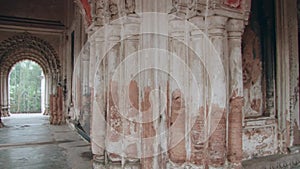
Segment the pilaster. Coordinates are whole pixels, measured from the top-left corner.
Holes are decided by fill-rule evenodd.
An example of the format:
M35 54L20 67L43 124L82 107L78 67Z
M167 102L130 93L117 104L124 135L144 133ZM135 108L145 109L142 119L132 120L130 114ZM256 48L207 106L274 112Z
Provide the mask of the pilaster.
M230 19L227 23L228 38L229 66L229 103L228 126L228 152L227 156L230 163L237 168L241 168L240 164L242 159L242 129L243 129L242 125L242 121L243 115L242 117L243 103L243 88L242 55L242 51L241 47L242 41L242 37L244 26L244 20Z
M209 141L208 152L209 150L209 165L215 167L220 167L225 165L226 157L226 110L221 107L215 107L213 104L211 107L211 113L213 114L218 113L222 114L220 116L216 116L212 115L210 120L211 122L218 121L217 127L212 132L208 141ZM219 16L209 16L208 18L209 20L208 35L217 53L220 60L223 65L223 72L226 76L227 65L227 60L225 57L224 53L226 49L226 33L225 28L228 18L223 16ZM212 90L217 90L212 86ZM224 91L224 96L226 96L226 91ZM227 80L223 78L224 82ZM212 76L208 78L213 78ZM212 57L214 56L209 56Z

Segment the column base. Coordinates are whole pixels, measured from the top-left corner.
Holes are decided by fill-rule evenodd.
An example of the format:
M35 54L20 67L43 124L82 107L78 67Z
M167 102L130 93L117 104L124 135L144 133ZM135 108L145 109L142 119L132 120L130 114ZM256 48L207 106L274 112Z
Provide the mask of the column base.
M93 162L93 169L140 169L141 167L140 163L138 162L127 162L122 166L121 162L113 162L105 163L105 161L103 157L98 156L94 155Z
M45 109L43 113L43 115L49 115L49 110L47 109Z
M1 117L9 117L10 115L11 114L7 111L3 111L1 115Z
M4 125L1 121L0 123L0 128L3 128L4 126Z

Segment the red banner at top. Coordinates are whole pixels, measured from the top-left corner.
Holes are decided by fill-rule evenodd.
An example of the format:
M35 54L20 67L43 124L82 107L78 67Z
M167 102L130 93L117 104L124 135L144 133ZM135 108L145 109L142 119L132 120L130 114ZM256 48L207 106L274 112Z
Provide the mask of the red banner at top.
M86 15L85 17L87 17L85 19L87 20L88 24L91 24L92 20L91 13L91 7L89 3L88 4L88 0L80 0L85 11Z
M241 4L241 0L225 0L224 4L234 8L239 8Z

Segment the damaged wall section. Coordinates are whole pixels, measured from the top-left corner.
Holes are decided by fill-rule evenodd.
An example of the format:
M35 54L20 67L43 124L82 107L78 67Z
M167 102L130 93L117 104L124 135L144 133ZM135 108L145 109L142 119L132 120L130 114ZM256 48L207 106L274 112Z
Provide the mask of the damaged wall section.
M246 159L274 154L277 152L277 135L276 120L274 114L274 104L275 106L274 90L275 86L274 81L275 73L274 75L275 59L276 55L275 50L275 14L274 10L275 6L274 1L270 0L265 1L252 1L252 10L250 16L250 22L246 27L243 36L242 49L243 57L242 55L243 66L244 104L244 118L243 141L243 158Z

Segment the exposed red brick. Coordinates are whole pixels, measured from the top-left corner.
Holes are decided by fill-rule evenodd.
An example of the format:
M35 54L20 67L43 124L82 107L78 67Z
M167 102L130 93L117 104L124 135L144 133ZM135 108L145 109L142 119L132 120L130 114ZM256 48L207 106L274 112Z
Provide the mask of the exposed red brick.
M290 135L291 136L290 132L291 130L291 122L287 120L286 121L286 130L287 132L285 136L286 142L286 151L289 146L290 148L291 139Z
M122 127L122 118L120 114L119 115L118 102L118 86L117 82L115 82L111 81L109 91L108 97L109 95L108 101L109 105L108 106L107 121L108 125L107 130L107 134L109 142L117 142L121 139Z
M191 147L191 162L196 165L203 165L207 163L207 155L206 150L207 148L205 147L206 143L205 136L205 128L204 113L204 109L202 106L199 111L199 116L196 117L195 123L192 128L190 135L192 144Z
M294 122L294 129L293 127L294 135L294 141L293 145L300 145L300 130L299 130L297 122Z
M243 152L242 151L242 110L244 102L243 98L241 97L235 97L230 99L230 110L228 118L229 122L228 131L228 158L229 162L236 163L240 163L242 159Z
M63 91L62 87L57 87L57 103L56 101L57 105L57 120L56 124L64 124L65 122L65 118L63 110Z
M50 124L57 125L64 124L65 122L65 118L63 110L63 92L61 87L57 87L57 94L55 95L50 95Z
M143 99L139 102L141 102L142 120L142 131L141 135L142 141L142 152L141 167L144 169L152 169L153 167L153 160L154 150L153 146L154 140L153 140L157 133L156 134L156 129L155 129L152 115L153 115L152 109L150 101L150 96L151 88L149 87L144 87L143 89L144 95Z
M144 97L141 103L141 111L144 112L148 111L151 106L150 100L150 96L151 88L149 87L145 87L144 90ZM152 119L152 116L151 117Z
M130 101L131 106L133 106L137 111L139 108L139 90L137 82L135 80L131 80L130 84L129 85L129 93L128 93Z
M173 91L172 95L171 112L171 117L169 127L170 131L170 138L169 147L170 145L169 152L168 150L170 160L175 163L180 164L184 163L186 160L186 155L185 138L184 140L185 134L185 114L184 99L182 95L182 92L178 89L174 91Z
M141 168L144 169L153 169L153 164L152 166L153 161L153 157L149 157L141 159Z
M222 166L225 164L226 156L225 158L226 148L226 126L225 109L220 108L216 105L213 105L211 111L211 120L210 125L211 123L211 129L215 129L214 132L213 130L209 139L209 143L208 147L209 153L209 164L215 166ZM213 125L217 125L216 128L213 128Z

